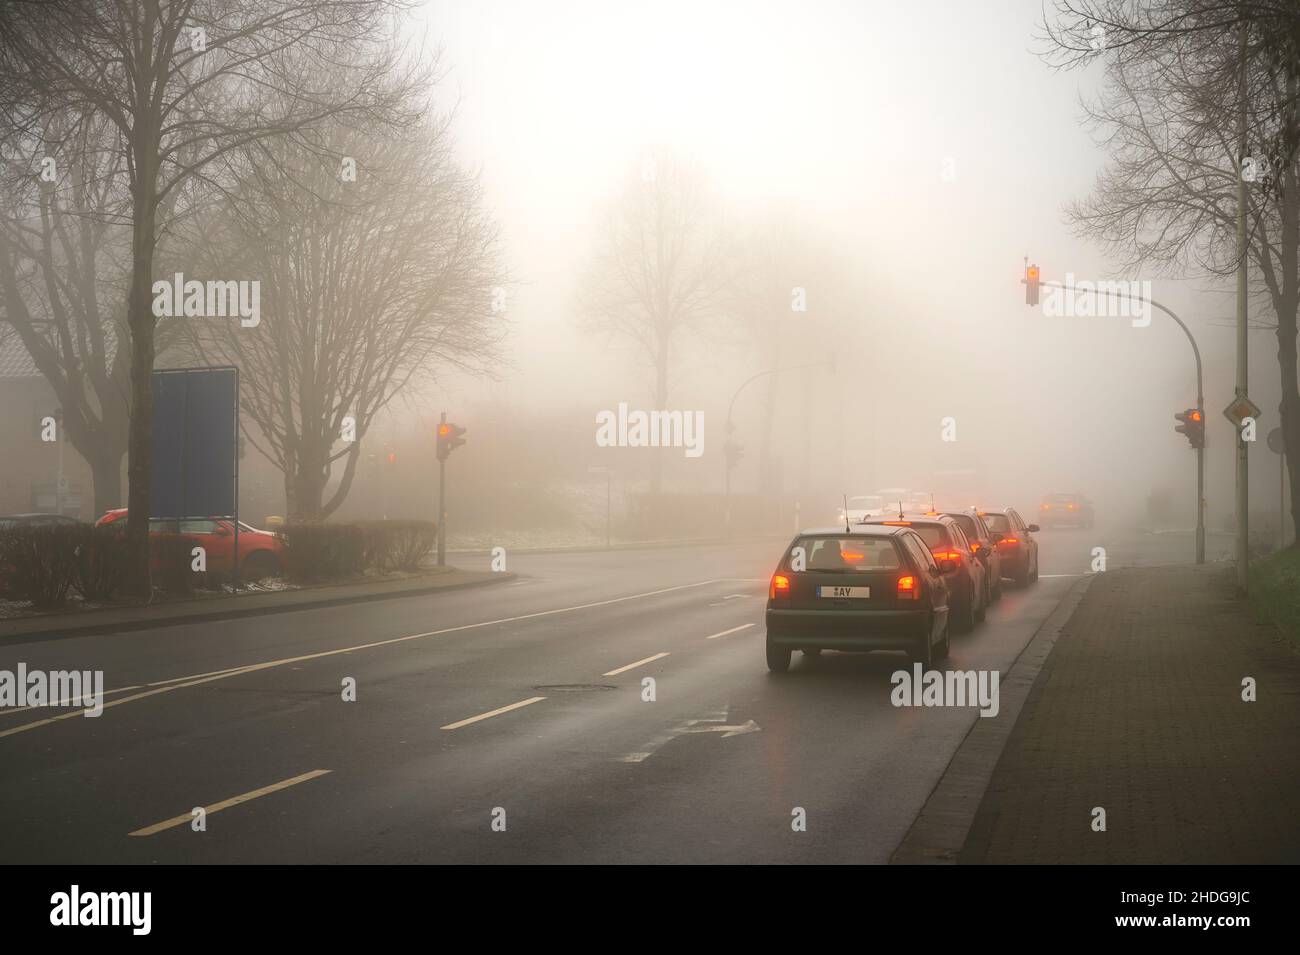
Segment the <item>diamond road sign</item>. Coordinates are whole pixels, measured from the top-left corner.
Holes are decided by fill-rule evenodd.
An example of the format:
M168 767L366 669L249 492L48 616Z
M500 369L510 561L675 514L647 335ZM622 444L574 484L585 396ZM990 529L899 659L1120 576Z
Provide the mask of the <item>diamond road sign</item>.
M1262 411L1245 395L1237 395L1233 400L1224 410L1223 415L1237 427L1240 428L1243 420L1248 417L1258 419Z

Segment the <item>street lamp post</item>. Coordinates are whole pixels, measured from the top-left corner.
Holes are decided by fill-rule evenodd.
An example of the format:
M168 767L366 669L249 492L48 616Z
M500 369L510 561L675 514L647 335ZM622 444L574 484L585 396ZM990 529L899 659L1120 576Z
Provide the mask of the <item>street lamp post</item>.
M818 367L828 367L834 370L835 364L833 359L782 368L770 369L756 374L745 380L735 391L729 404L725 426L728 444L735 428L732 416L736 400L744 389L755 380L783 372ZM724 489L724 518L726 535L730 537L731 527L731 509L730 505L731 471L734 463L730 454L726 454Z

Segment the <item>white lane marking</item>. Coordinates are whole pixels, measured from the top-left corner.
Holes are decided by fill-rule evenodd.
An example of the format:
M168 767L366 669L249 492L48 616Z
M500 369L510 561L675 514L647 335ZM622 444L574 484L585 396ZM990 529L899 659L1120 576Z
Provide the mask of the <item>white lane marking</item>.
M276 792L331 772L331 770L314 770L286 780L224 800L204 808L206 814L211 814L271 793ZM183 814L153 825L128 833L129 836L146 836L190 822L193 817L192 812Z
M732 725L704 722L696 723L688 727L684 732L689 733L721 732L724 738L756 732L762 729L751 719L742 724Z
M745 624L704 637L705 639L710 640L725 636L734 633L751 628L755 625L752 623Z
M1040 574L1039 579L1065 578L1083 576L1083 574Z
M608 677L618 675L642 665L667 657L671 653L667 652L661 652L654 655L624 666L607 672L601 675Z
M584 604L457 626L364 644L324 651L202 674L191 677L179 677L154 685L153 689L104 704L105 708L142 699L159 694L252 672L335 655L386 646L424 638L587 609L719 583L730 578L718 578ZM83 714L86 710L76 709L67 713L0 731L0 738L26 731Z
M442 730L454 730L469 725L503 714L546 699L545 697L540 696L527 699L502 707L459 721L441 727Z

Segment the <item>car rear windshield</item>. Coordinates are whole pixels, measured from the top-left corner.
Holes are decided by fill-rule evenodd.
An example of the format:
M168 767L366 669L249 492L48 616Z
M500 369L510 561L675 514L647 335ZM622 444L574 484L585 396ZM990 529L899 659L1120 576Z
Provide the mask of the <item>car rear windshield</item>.
M950 515L953 519L962 529L969 538L975 539L981 537L980 532L973 517L965 514Z
M1077 501L1078 497L1075 495L1049 495L1044 499L1049 503L1072 503Z
M897 569L902 565L894 543L891 538L837 537L808 537L797 540L794 547L804 549L804 570L819 572L843 572L888 571ZM786 569L793 569L791 563L794 553L793 547L786 560Z
M946 546L951 542L947 529L941 524L935 524L912 522L912 528L924 541L930 549Z
M1009 521L1005 514L987 513L981 515L991 531L1005 533L1009 532L1010 528Z

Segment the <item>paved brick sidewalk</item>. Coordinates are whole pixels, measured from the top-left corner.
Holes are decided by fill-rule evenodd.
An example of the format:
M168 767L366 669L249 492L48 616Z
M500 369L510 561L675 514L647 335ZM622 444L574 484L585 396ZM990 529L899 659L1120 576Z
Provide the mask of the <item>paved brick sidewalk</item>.
M1269 626L1254 621L1244 602L1235 598L1229 570L1212 565L1115 570L1096 578L1062 632L1037 679L996 768L958 861L967 863L1300 863L1300 656ZM1247 675L1257 680L1257 703L1241 701L1241 681ZM1107 832L1091 830L1092 808L1106 809Z

